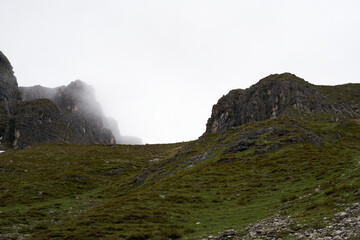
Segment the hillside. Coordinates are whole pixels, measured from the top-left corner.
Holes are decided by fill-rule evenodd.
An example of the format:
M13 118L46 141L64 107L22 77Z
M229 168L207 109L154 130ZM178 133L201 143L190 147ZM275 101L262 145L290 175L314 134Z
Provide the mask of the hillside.
M284 99L284 105L279 105L275 115L265 109L264 114L251 112L259 118L246 122L234 119L242 124L237 125L224 121L226 127L219 126L221 131L208 131L196 141L172 144L131 146L127 145L95 145L85 146L66 144L52 144L38 145L19 151L10 150L0 154L0 211L2 215L0 222L0 239L216 239L232 238L237 239L356 239L360 233L360 123L358 115L359 84L330 87L311 85L309 90L307 84L293 75L294 81L299 81L295 91L314 94L314 101L309 104L307 94L299 94L295 104L286 105L290 100ZM284 83L281 78L285 75L276 75L277 80L265 79L250 88L253 93L249 99L262 99L266 103L271 103L264 97L256 97L257 93L261 96L264 85L271 84L273 93L290 91L287 97L292 97L294 89L282 89L283 84L293 84L291 79ZM213 117L219 112L232 112L231 107L238 108L234 101L248 95L248 89L232 91L214 106ZM332 105L338 111L329 111ZM308 90L301 89L303 83ZM262 106L258 100L256 106ZM227 97L232 101L224 101ZM239 113L234 110L234 116Z

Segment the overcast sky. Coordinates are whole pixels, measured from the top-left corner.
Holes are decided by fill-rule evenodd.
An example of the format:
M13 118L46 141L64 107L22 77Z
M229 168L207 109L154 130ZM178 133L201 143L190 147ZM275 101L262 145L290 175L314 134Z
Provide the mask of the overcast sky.
M153 1L129 0L0 0L0 50L10 59L20 86L40 85L50 87L65 85L76 79L80 79L93 86L106 114L117 120L122 135L131 135L139 137L146 143L162 143L184 141L196 139L204 132L206 123L211 114L212 105L223 95L236 88L248 88L262 78L274 73L291 72L314 84L330 85L360 82L360 0L250 0L246 1L174 0Z

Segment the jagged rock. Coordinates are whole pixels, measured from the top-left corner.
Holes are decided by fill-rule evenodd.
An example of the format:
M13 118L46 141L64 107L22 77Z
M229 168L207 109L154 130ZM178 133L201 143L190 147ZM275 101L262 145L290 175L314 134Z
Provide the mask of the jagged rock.
M47 99L39 99L24 102L20 102L17 107L18 108L14 116L15 120L14 128L15 134L13 144L14 148L23 148L32 144L42 142L53 142L66 141L66 135L67 129L65 125L60 122L61 117L61 113L54 103Z
M111 144L115 143L115 139L110 130L106 128L104 123L106 119L103 113L100 105L96 100L93 88L80 80L76 80L67 86L63 86L56 88L47 88L39 86L29 87L20 87L21 97L24 102L36 99L46 98L51 100L59 109L61 113L61 117L60 121L70 130L67 135L71 135L66 138L50 139L48 142L54 141L55 142L63 141L72 143L89 144L101 143L102 144Z
M183 163L187 164L191 164L192 165L205 160L209 157L211 152L209 151L207 152L206 152L203 154L198 156L198 155L195 156L188 160Z
M110 128L113 139L109 141L124 144L142 144L142 140L132 136L121 136L116 120L110 117L106 117L103 112L100 105L96 100L94 90L93 88L80 80L72 81L68 86L62 86L55 88L48 88L37 85L32 87L20 87L21 99L26 101L34 99L45 98L49 99L55 103L63 113L67 114L70 113L73 118L78 118L78 120L85 120L92 129L87 129L83 126L79 126L79 129L85 129L85 133L93 132L97 135L100 136L99 132L109 132L106 130ZM94 140L100 143L108 143L106 139L101 139L100 141ZM88 139L93 136L87 136Z
M224 239L235 236L236 235L236 231L233 229L230 229L226 230L224 232L220 233L218 239Z
M241 152L247 150L252 146L255 144L253 140L248 137L243 137L241 138L240 138L238 142L237 142L226 150L225 153L234 153Z
M16 106L18 101L20 97L18 89L18 84L16 79L14 75L13 69L9 61L0 50L0 137L4 143L12 142L14 138L14 120L13 115L16 110Z
M289 114L294 111L302 114L311 113L329 113L355 118L360 116L360 84L349 84L337 86L319 86L313 85L294 75L289 73L271 75L261 80L256 84L245 90L239 89L233 90L219 100L217 104L213 106L211 118L208 121L206 127L206 133L222 133L229 128L242 125L251 122L262 121L279 117L283 114Z
M259 136L269 132L269 130L260 128L261 129L259 129L255 131L246 131L239 135L239 140L233 144L228 148L223 152L225 153L235 153L245 151L249 149L255 145L256 141L256 140Z
M247 130L241 133L237 136L238 140L231 142L227 148L224 152L224 154L232 153L236 153L248 150L254 148L256 154L264 154L270 152L276 151L285 146L293 144L306 142L310 142L316 145L324 145L324 140L312 131L298 124L279 124L275 127L273 126L266 129L260 128L256 130ZM263 141L264 138L267 141Z
M111 144L115 143L115 139L111 131L105 126L104 119L99 103L95 100L94 90L86 84L78 80L71 83L67 86L51 89L38 86L23 88L19 88L10 63L1 51L0 53L0 138L4 144L18 148L23 148L32 144L50 142L62 142L82 144Z

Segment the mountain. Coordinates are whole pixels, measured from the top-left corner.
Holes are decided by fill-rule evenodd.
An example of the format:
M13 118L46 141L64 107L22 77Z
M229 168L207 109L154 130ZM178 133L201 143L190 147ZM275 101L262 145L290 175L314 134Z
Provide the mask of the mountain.
M84 121L88 122L82 126L74 126L72 132L82 128L83 133L82 137L74 139L73 142L84 144L99 143L111 143L132 144L142 144L142 140L139 138L128 136L122 136L118 127L117 121L110 117L105 116L100 105L96 100L94 89L81 80L72 81L68 86L63 86L55 88L50 88L39 86L39 85L31 87L20 87L19 89L22 101L28 101L38 99L49 99L59 108L61 112L68 116L70 114L71 117L65 120L67 122L71 121L70 126L74 123ZM62 141L59 139L54 142ZM108 130L112 131L110 134ZM75 122L74 119L78 119ZM110 136L112 133L113 137Z
M31 136L30 139L36 139L35 142L39 142L40 138L45 142L65 142L83 144L115 144L115 139L110 129L106 124L108 120L103 113L100 105L96 100L93 88L80 80L72 81L68 86L63 86L56 88L46 88L41 86L27 87L20 87L19 89L22 101L25 106L31 103L39 107L42 103L44 105L41 109L46 108L46 105L51 103L56 106L57 110L55 108L51 109L50 114L60 113L59 117L48 120L45 115L45 119L38 119L39 114L32 111L32 118L28 118L29 122L41 123L41 128L44 129L44 122L48 122L49 128L53 127L53 131L43 131L39 128L36 134L41 137L37 140L35 136ZM28 135L35 131L26 132L26 136L30 136ZM46 132L48 137L43 136L42 132ZM26 126L29 124L19 124L19 126ZM20 123L22 114L20 114Z
M45 143L21 150L8 150L0 155L0 239L7 239L220 239L358 239L360 235L360 121L358 114L359 84L348 84L337 86L318 86L308 83L292 74L271 75L245 90L232 90L215 105L205 133L195 141L170 144L148 145L79 145L59 143L53 144ZM48 108L58 107L48 99Z
M83 82L79 80L73 82L66 86L51 89L39 86L29 87L19 87L10 63L3 53L0 52L0 117L1 121L0 126L0 136L3 146L12 147L16 149L21 149L34 144L43 143L51 143L60 142L82 144L114 144L116 141L111 131L107 125L107 118L105 118L100 105L95 99L94 89Z
M247 123L261 121L283 116L290 116L295 111L304 114L322 113L329 114L334 114L338 117L343 118L347 117L352 118L360 118L360 84L348 84L337 86L318 86L311 84L300 78L289 73L271 75L261 80L256 84L245 90L239 89L233 90L219 100L217 104L213 106L211 118L209 118L206 127L206 133L221 133L230 128L242 125Z

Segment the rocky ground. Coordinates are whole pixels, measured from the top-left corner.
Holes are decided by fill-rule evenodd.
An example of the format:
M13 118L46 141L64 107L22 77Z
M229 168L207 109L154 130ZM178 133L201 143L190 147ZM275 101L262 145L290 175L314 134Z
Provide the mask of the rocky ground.
M220 233L217 237L209 236L208 239L264 239L303 239L330 240L353 239L358 239L360 236L360 204L355 202L352 206L347 208L343 211L337 213L331 220L324 219L324 224L327 226L317 229L311 228L306 225L302 226L293 222L290 216L283 216L279 214L265 219L257 223L248 225L241 234L233 229L229 229ZM295 225L300 230L293 230Z

